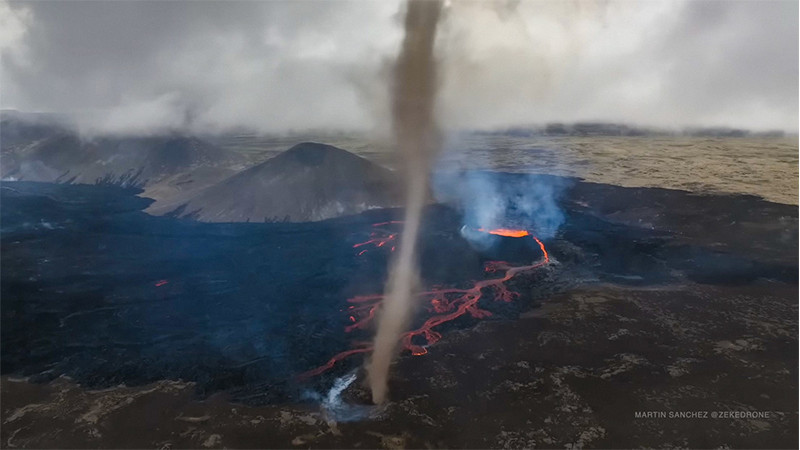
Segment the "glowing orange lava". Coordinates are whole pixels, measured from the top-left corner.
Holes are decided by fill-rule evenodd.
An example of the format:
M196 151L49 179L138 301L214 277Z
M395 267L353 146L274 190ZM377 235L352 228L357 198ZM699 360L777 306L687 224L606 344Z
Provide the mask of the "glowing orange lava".
M419 296L425 298L430 305L428 310L436 314L425 321L420 327L403 334L401 339L404 349L409 351L414 355L423 355L427 353L426 347L435 343L443 336L433 329L442 324L453 320L467 313L476 318L483 318L491 316L490 312L476 306L484 295L484 290L492 290L495 301L509 302L520 295L506 288L505 283L521 273L527 272L548 265L550 259L543 243L536 237L523 230L496 229L488 232L504 236L517 237L531 236L542 250L543 258L539 262L529 265L513 267L505 261L488 261L483 269L488 273L504 271L503 277L475 281L473 286L467 289L451 288L436 288L420 293ZM348 318L351 324L345 327L345 332L362 329L372 321L384 297L380 294L351 297L346 301L351 304L347 310ZM339 361L355 354L369 352L373 349L369 343L359 342L354 348L335 355L324 365L299 375L300 380L318 375L330 369ZM424 345L412 342L416 337L425 341ZM508 232L513 234L500 234Z
M371 245L377 248L384 247L386 244L395 242L398 235L398 232L391 232L379 229L370 233L370 239L366 241L355 244L352 248L358 248ZM372 224L373 227L379 228L387 225L391 225L403 223L402 221L387 221L389 222L384 222ZM370 248L365 248L359 251L358 256L365 254ZM391 245L390 251L394 252L397 246Z
M517 238L521 237L530 236L530 233L526 230L507 229L503 228L493 229L489 230L482 228L478 228L478 231L485 232L490 234L508 237L513 237Z
M405 222L403 221L388 221L384 222L376 223L372 224L373 227L378 227L388 225L398 224L402 224Z

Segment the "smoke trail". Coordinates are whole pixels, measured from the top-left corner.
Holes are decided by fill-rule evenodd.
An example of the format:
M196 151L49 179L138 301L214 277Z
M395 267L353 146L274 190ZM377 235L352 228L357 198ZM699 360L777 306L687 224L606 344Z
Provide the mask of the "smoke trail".
M500 228L525 229L543 240L553 237L565 220L565 216L558 201L570 182L562 178L546 175L517 173L515 174L484 171L441 171L435 173L433 188L435 198L439 203L450 204L463 212L464 222L461 234L475 248L480 251L488 250L499 241L496 236L475 230Z
M398 148L405 164L406 198L405 221L402 241L396 258L393 262L386 288L386 298L379 318L373 353L367 367L367 376L374 403L382 403L386 399L389 367L398 349L398 342L408 322L413 306L412 302L418 282L416 249L422 211L427 197L429 166L438 146L438 133L434 118L434 105L436 90L436 75L433 51L436 29L442 5L441 0L408 0L405 22L405 36L394 70L392 97L393 129Z

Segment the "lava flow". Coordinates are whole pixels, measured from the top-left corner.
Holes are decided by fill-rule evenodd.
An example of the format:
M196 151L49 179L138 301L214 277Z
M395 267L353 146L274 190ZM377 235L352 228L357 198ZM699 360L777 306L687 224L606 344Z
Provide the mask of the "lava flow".
M397 224L402 223L402 221L390 221L386 222L378 223L371 225L377 229L370 234L370 239L366 241L355 244L352 248L359 248L371 245L376 248L380 248L390 243L392 243L390 251L395 251L396 247L394 244L398 235L398 232L389 232L379 228L386 225ZM358 254L360 256L367 252L370 248L361 249Z
M531 235L527 230L523 230L507 229L502 228L489 230L481 228L479 228L476 230L483 232L495 235L503 236L508 237L523 237Z
M484 290L492 289L495 301L509 302L519 296L504 284L519 274L545 266L551 261L543 243L536 237L525 230L497 229L489 230L478 229L481 231L502 236L519 238L529 236L536 241L543 254L543 259L534 264L514 267L503 261L487 261L484 268L486 274L504 270L504 276L474 282L473 286L465 289L453 288L435 288L419 293L420 297L426 298L429 304L428 311L437 314L429 318L419 327L403 334L401 340L404 350L408 350L414 355L423 355L427 353L426 347L440 340L442 335L433 328L455 319L467 313L476 318L483 318L491 316L490 312L479 308L477 304L484 297ZM348 317L351 324L345 327L345 332L351 332L357 329L362 329L372 322L379 307L384 298L383 294L356 296L346 300L351 304L347 309ZM357 342L353 348L335 355L326 364L299 375L300 380L318 375L332 368L339 361L352 355L373 351L369 342ZM373 236L370 240L356 245L355 247L371 244L380 247L396 238L397 233L385 234L382 238ZM424 344L415 343L414 340L424 340Z

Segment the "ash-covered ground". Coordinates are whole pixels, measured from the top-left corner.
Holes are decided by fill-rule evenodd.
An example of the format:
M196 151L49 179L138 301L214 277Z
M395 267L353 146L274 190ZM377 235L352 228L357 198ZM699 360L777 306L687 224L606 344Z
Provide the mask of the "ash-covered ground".
M369 239L375 224L398 219L399 210L377 210L316 223L203 223L144 214L150 202L121 187L12 182L2 183L2 445L8 447L549 447L797 447L797 207L772 203L751 196L705 195L655 188L625 188L559 178L564 190L558 202L566 220L553 238L544 240L552 263L508 281L508 288L521 295L511 303L482 299L480 306L493 314L481 320L465 315L436 329L444 336L422 356L405 356L394 366L389 405L379 409L337 406L323 397L339 378L354 373L359 378L340 395L346 404L363 405L367 396L360 382L361 354L346 358L321 375L301 382L296 375L325 363L331 356L372 335L370 329L346 333L348 297L382 291L389 249L352 247ZM531 240L500 238L490 250L476 251L461 236L462 216L452 208L434 205L427 209L422 244L422 272L426 285L466 287L470 281L484 278L483 263L496 259L526 265L543 257ZM759 412L759 418L642 418L640 412ZM497 174L504 183L514 184L520 175ZM420 307L417 323L431 313Z

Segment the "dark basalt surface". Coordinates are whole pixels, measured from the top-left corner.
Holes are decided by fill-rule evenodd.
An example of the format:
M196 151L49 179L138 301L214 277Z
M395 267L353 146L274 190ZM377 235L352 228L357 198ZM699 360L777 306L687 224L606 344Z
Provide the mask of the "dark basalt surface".
M335 378L361 365L355 356L321 376L301 384L293 376L321 364L356 338L367 339L370 333L344 334L346 297L380 292L386 273L387 251L375 248L360 256L351 246L368 239L374 223L398 219L399 210L379 210L322 222L299 224L209 224L148 215L140 211L151 201L134 196L136 191L110 187L11 182L2 183L2 441L4 446L197 447L315 446L320 447L538 447L591 446L792 447L797 445L797 207L771 203L749 196L702 196L674 190L627 188L564 180L568 185L560 201L567 220L555 237L544 241L555 263L507 283L521 297L512 303L481 302L494 316L481 321L465 316L438 329L446 336L422 357L401 357L393 373L390 403L378 417L346 424L304 399L303 393L327 389ZM482 263L496 258L523 265L539 259L542 252L528 240L501 238L492 252L478 253L460 236L461 214L448 207L434 205L427 210L422 246L422 272L426 284L462 286L483 276ZM634 418L634 411L707 410L771 410L771 419L699 421ZM358 381L344 395L356 403L366 395Z

